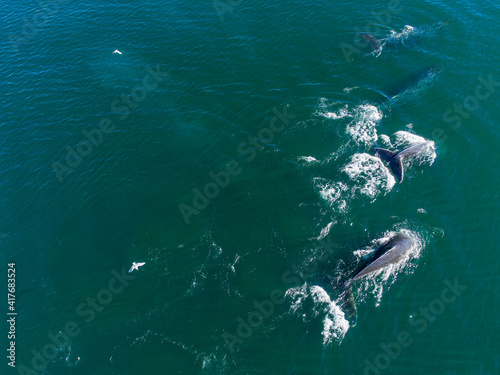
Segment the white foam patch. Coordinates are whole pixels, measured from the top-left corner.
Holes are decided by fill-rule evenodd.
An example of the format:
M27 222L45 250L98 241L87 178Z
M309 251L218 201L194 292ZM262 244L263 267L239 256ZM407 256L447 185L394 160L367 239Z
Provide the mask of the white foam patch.
M392 143L391 142L390 137L384 134L381 134L379 137L380 143L382 143L384 147L388 148L392 147Z
M341 343L350 326L346 318L344 313L334 301L333 302L327 292L322 288L318 286L312 286L310 289L315 304L322 304L326 307L325 311L326 313L323 322L323 344L328 345L334 342Z
M287 290L286 295L291 298L293 302L290 308L293 313L300 314L306 322L308 317L316 318L321 315L323 319L323 329L322 333L324 346L334 343L341 343L350 326L346 318L344 313L336 303L330 297L324 289L315 285L311 286L305 285ZM313 305L312 310L304 311L304 303L308 300L312 301Z
M345 212L347 204L345 194L348 190L347 186L341 182L329 182L325 179L317 177L319 178L314 178L314 182L315 186L319 189L319 193L322 199L328 202L329 206L336 210L341 212Z
M288 289L285 293L285 296L289 296L293 301L293 302L290 307L290 310L295 313L299 312L299 310L303 303L303 301L308 295L307 291L308 287L306 283L301 286Z
M336 112L326 112L318 113L322 116L329 119L340 119L345 117L349 117L352 115L348 112L347 105L343 108Z
M318 161L317 159L311 156L302 156L297 158L299 161L303 161L307 163L317 163Z
M363 104L356 108L354 112L353 119L348 125L346 131L358 145L370 146L374 144L378 137L377 135L376 126L379 123L383 116L382 112L375 106L370 104Z
M356 87L347 87L342 90L346 93L350 93L353 90L359 88L359 86L354 86Z
M432 165L437 156L435 151L436 149L435 143L422 137L415 134L404 131L399 131L394 134L395 141L394 146L400 150L419 144L426 142L428 146L424 148L416 157L420 164L427 164Z
M412 35L415 33L415 29L413 26L409 25L405 25L401 32L397 32L393 30L391 30L391 34L390 39L395 40L399 40L403 41L407 39Z
M326 227L322 229L320 235L316 238L319 240L320 240L326 237L329 233L331 229L331 227L337 222L330 222Z
M381 39L380 41L379 39L380 46L376 49L371 52L370 55L372 55L376 58L380 56L386 43L386 41Z
M365 153L361 154L356 154L352 156L350 162L341 170L346 173L355 184L354 191L358 191L363 195L367 196L373 199L377 197L382 191L389 192L395 184L395 179L389 171L383 164L379 158Z
M334 211L342 213L347 213L351 202L363 196L370 198L373 202L380 194L385 194L392 190L396 182L392 174L379 158L365 153L352 155L348 164L343 167L342 171L347 174L349 181L346 183L338 181L329 181L323 178L318 177L313 179L314 184L320 196Z
M372 146L377 139L377 135L376 126L383 117L383 115L379 108L371 104L366 103L350 109L348 104L343 105L341 108L334 108L340 104L335 102L329 103L325 98L320 99L319 107L315 114L326 118L335 120L342 119L351 119L347 126L346 133L359 145ZM346 89L351 90L356 87Z
M343 104L341 108L336 108L342 103L334 102L330 102L325 98L321 98L319 101L318 109L315 113L315 115L324 117L330 119L341 119L347 117L351 117L352 115L347 104Z

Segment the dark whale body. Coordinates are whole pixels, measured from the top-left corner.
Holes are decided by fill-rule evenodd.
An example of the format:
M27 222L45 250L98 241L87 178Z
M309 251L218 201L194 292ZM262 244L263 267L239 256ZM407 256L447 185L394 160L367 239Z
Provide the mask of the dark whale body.
M411 248L412 242L411 238L403 234L397 234L373 252L367 260L361 264L349 280L349 284L359 279L364 276L379 270L388 266L388 265L398 263L403 258L407 251Z
M412 75L410 78L404 80L404 82L396 87L389 91L388 95L393 101L399 97L405 97L413 94L414 95L423 90L429 88L440 74L443 69L439 66L436 66L429 68Z
M381 45L381 41L377 39L370 34L366 33L363 33L359 34L364 40L370 43L370 45L373 50L373 51L377 51L380 49Z
M405 256L412 246L412 242L411 238L404 234L397 234L382 245L377 249L363 262L357 268L349 279L344 285L345 291L343 294L344 306L352 326L356 326L356 308L353 296L352 297L351 287L352 283L363 277L386 267L392 264L396 264Z

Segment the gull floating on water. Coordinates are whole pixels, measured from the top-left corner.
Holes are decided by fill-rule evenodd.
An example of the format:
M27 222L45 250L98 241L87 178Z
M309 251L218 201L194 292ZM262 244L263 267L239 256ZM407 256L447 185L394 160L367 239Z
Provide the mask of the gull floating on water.
M130 273L131 272L134 270L138 270L140 266L146 265L145 264L145 262L141 262L139 263L133 262L132 266L128 272Z
M122 52L118 51L120 50L116 50L112 53L114 54L117 53L121 55L122 55Z

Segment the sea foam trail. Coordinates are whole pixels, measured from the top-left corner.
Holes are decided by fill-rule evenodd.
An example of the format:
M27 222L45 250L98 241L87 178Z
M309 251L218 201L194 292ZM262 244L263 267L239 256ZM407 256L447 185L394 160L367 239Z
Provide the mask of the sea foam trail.
M374 201L379 195L389 193L395 184L395 179L379 158L369 154L363 153L359 153L353 155L347 164L343 166L341 170L347 176L341 181L330 181L324 178L317 177L313 179L313 183L322 199L335 211L346 214L349 211L351 203L356 200L366 197Z
M297 159L300 161L302 161L306 163L318 163L318 160L315 158L311 156L302 156Z
M379 158L365 153L352 155L350 162L341 170L349 176L350 181L354 183L352 195L358 194L367 196L374 199L382 192L389 192L395 184L395 180L394 178L383 165Z
M347 213L347 199L348 189L347 185L341 182L332 182L320 177L313 178L313 183L315 187L318 191L321 198L328 203L329 207L335 211L343 213Z
M328 119L338 120L343 119L350 119L350 120L346 128L346 132L356 144L360 145L371 146L377 139L377 134L376 127L383 117L383 114L379 108L374 105L366 103L351 108L346 104L340 108L332 111L331 106L336 103L329 105L326 101L326 99L321 99L316 115L318 115Z
M322 319L323 327L322 333L323 339L323 345L327 346L333 343L341 344L344 337L350 326L346 318L344 313L334 300L333 302L327 292L321 287L314 285L310 286L306 283L301 286L293 288L287 290L286 294L292 301L290 308L291 312L302 317L305 322L318 317ZM307 310L305 307L306 301L312 302L314 308Z
M391 34L389 38L388 37L388 41L393 42L401 41L404 45L404 41L410 37L411 36L415 34L415 29L413 26L409 25L405 25L403 29L399 32L395 31L396 30L391 30Z
M318 108L313 115L332 120L333 126L339 130L338 138L342 139L341 145L327 157L319 160L312 156L301 156L296 159L304 165L322 165L329 164L332 160L336 160L347 152L353 147L362 147L368 149L374 145L378 138L376 127L383 118L383 114L380 108L368 103L364 103L359 105L355 105L336 102L329 102L327 99L323 98L319 101Z
M357 105L327 100L326 98L321 98L313 115L330 120L327 124L338 131L338 137L341 141L341 145L327 157L318 160L315 156L304 155L296 158L304 165L313 165L311 164L323 165L327 164L343 155L353 147L362 147L368 149L374 145L378 138L376 127L383 118L383 112L376 106L366 102Z
M370 146L378 139L377 134L376 127L382 118L383 115L379 108L370 104L363 104L355 109L353 120L347 127L347 132L358 145Z
M396 148L401 149L407 148L415 145L423 143L427 143L427 147L422 150L419 154L416 159L419 160L419 164L425 164L432 165L435 160L437 156L435 151L436 147L434 141L428 140L422 137L415 134L404 131L399 131L394 134L395 143Z
M349 108L349 104L343 104L340 108L336 109L332 108L342 103L334 102L330 102L325 98L320 98L317 111L314 113L316 116L320 116L324 117L328 119L340 119L348 117L352 117L352 113Z

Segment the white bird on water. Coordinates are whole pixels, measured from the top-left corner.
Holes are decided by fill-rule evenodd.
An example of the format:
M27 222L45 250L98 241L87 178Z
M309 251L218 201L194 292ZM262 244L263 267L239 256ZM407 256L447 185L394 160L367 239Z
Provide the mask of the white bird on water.
M117 53L121 55L122 55L122 52L118 51L120 50L116 50L112 53L114 54Z
M132 266L128 272L130 273L131 272L134 270L138 270L140 266L146 265L145 264L145 262L141 262L139 263L133 262Z

